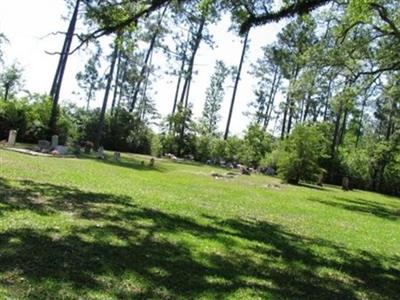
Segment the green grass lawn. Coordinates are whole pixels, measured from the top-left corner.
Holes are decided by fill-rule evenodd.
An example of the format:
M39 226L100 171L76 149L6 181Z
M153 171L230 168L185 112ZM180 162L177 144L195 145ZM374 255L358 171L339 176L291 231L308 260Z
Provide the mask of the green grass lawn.
M180 164L158 159L155 168L144 167L139 162L149 157L123 155L122 163L105 162L89 158L69 159L36 157L0 150L0 299L195 299L400 299L400 199L362 191L345 192L333 187L316 188L281 185L278 179L262 176L242 176L232 179L213 179L211 172L227 172L196 164Z

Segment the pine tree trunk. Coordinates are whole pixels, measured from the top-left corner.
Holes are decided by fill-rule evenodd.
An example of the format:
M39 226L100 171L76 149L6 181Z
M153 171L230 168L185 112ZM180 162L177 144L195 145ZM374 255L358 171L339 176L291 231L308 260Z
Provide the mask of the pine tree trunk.
M121 51L118 51L117 60L117 68L115 80L114 90L112 103L111 108L111 115L113 115L117 97L118 92L119 82L121 71L121 55L122 57Z
M329 104L329 101L331 96L331 92L332 84L333 80L331 79L330 79L328 84L328 88L327 92L326 99L324 106L324 110L323 119L324 122L327 121L327 116Z
M173 106L172 113L172 115L174 115L176 111L176 106L177 108L179 94L182 78L183 73L185 68L187 57L187 50L190 36L188 33L187 41L185 45L182 61L180 70L178 75L178 79L176 89Z
M146 74L146 76L143 90L142 97L142 112L140 118L140 120L144 120L147 112L147 94L146 96L149 81L150 73L150 69L149 69ZM151 55L150 62L150 66L152 63L153 55Z
M88 95L86 102L87 103L86 106L86 111L89 111L90 107L90 103L92 96L92 94L94 89L93 85L93 83L90 87Z
M196 56L198 50L203 36L203 32L206 20L207 19L203 16L200 21L200 24L197 32L195 37L195 41L193 49L191 58L189 62L188 74L187 75L183 89L180 101L180 105L184 105L184 108L187 109L188 105L189 94L192 77L193 67L194 67L194 63ZM183 122L181 126L181 128L179 138L180 143L179 144L179 154L181 154L184 135L185 129L185 122Z
M282 126L281 139L284 139L286 135L289 135L290 133L292 121L294 107L294 103L291 97L290 98L291 87L293 83L293 81L297 81L296 80L301 67L297 66L296 67L293 71L292 78L290 79L289 86L285 108L283 122ZM288 119L288 125L285 133L286 121L286 119Z
M355 148L358 148L358 146L362 131L364 114L365 107L366 105L367 98L366 96L363 100L362 105L360 116L358 123L358 127L356 135L356 139Z
M283 117L281 133L281 139L282 141L285 137L286 127L286 122L289 106L290 102L290 98L288 93L284 109L284 113Z
M181 105L184 105L185 101L185 100L188 96L189 91L190 87L190 83L192 79L192 75L193 71L195 58L201 42L203 35L204 26L206 21L205 17L202 17L197 33L196 33L194 45L192 50L192 54L188 64L188 69L187 74L181 95L180 102Z
M135 108L140 90L141 85L143 81L147 70L150 57L155 45L156 39L158 35L158 31L156 31L153 36L151 41L150 44L148 51L147 51L143 67L142 68L137 83L135 87L133 96L131 102L131 106L129 111L132 112Z
M59 108L58 109L59 97L62 83L69 54L73 38L78 17L79 8L80 0L77 0L67 33L64 43L59 62L53 82L52 87L50 92L50 96L52 100L52 108L49 123L50 135L57 133L57 123Z
M150 43L148 50L145 57L144 63L141 70L139 78L135 87L134 93L131 102L130 110L128 111L132 112L135 108L141 85L144 79L146 72L149 67L148 64L149 64L149 60L154 49L155 44L157 40L158 36L160 32L159 27L161 26L162 22L163 19L168 7L168 4L164 9L158 21L157 25L157 29L155 30L151 40Z
M184 106L186 110L188 108L189 100L189 95L192 79L191 77L190 80L189 80L187 89L186 94L185 102L185 106Z
M305 108L302 122L304 123L306 122L310 107L311 103L310 104L311 100L311 93L308 93L307 97L306 104Z
M338 146L339 146L343 143L345 134L346 132L347 121L348 115L348 109L345 109L342 123L340 136L337 147Z
M121 104L122 98L124 94L124 90L123 87L126 80L127 72L126 67L127 63L126 60L124 60L122 68L123 71L122 72L121 80L119 82L119 86L118 88L120 92L119 93L118 97L117 108L119 109L121 108ZM118 114L118 111L117 112Z
M336 155L336 148L338 141L338 137L340 126L340 122L342 114L343 104L340 102L339 110L338 111L336 117L334 133L331 148L331 156L333 159Z
M107 104L110 90L113 79L113 75L116 63L118 52L118 48L117 43L115 43L114 50L112 56L109 74L108 73L107 83L104 96L103 103L100 115L96 134L94 143L94 147L97 151L101 143L101 140L103 132L105 113L107 108Z
M247 31L244 41L238 70L234 86L232 98L226 127L224 135L224 140L227 140L228 138L231 121L237 90L240 79L241 73L242 68L246 51L248 41L249 33L251 31Z
M264 118L263 127L264 131L267 129L272 110L273 110L273 106L277 89L278 84L279 86L280 79L280 75L278 75L278 67L276 67L274 73L274 75L272 84L270 92L267 106Z
M9 90L9 85L5 85L5 88L4 101L7 101L8 100Z
M295 103L292 98L290 98L289 107L289 115L288 122L287 131L286 135L289 136L291 130L293 114L294 114ZM297 75L298 71L296 71L296 74L294 80L293 78L294 82L297 78ZM290 94L290 89L289 92Z
M182 78L182 74L185 66L185 57L183 61L182 62L181 68L178 79L176 89L174 100L173 108L172 111L172 115L174 115L176 110L178 99L180 87Z
M295 105L293 100L291 100L289 104L289 117L288 122L287 131L286 135L289 136L290 134L292 122L294 111L294 105Z
M396 104L394 100L392 100L391 110L390 110L388 123L387 127L386 136L386 140L389 141L391 136L393 124L393 116L395 112L396 108Z

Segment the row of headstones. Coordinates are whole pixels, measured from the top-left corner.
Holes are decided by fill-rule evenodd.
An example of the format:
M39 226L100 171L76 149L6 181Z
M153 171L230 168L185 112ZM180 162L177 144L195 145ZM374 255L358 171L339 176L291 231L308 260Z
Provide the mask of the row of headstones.
M40 140L38 141L38 145L39 151L41 151L46 152L51 150L55 151L59 154L64 155L68 153L68 151L67 147L63 146L59 146L59 139L58 135L53 135L50 142L46 140ZM17 131L15 130L10 130L9 133L7 144L11 147L15 146L17 138Z
M59 143L59 139L58 135L53 135L50 142L46 140L39 140L38 142L38 146L40 149L40 150L44 149L45 150L55 149L58 145Z
M59 139L58 135L53 135L51 141L52 142L50 142L46 140L39 140L38 144L39 148L44 149L52 149L57 147L59 143ZM10 130L9 133L7 144L10 146L15 146L17 137L17 131L15 130Z

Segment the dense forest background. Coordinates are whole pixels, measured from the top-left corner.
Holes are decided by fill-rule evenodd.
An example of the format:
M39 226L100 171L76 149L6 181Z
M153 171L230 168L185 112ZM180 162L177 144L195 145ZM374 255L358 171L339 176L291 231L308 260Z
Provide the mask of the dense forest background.
M69 23L59 55L59 61L48 95L31 94L22 97L18 92L23 88L23 69L17 64L8 64L1 52L8 39L4 34L0 34L0 139L6 139L10 129L18 129L18 141L30 143L58 134L62 142L71 145L93 143L96 149L102 144L106 149L151 154L157 157L171 152L179 157L192 156L199 161L217 164L239 163L256 168L274 167L280 176L292 183L303 181L340 184L343 177L349 177L353 187L399 195L400 190L400 4L394 0L359 0L341 1L315 0L293 1L211 1L203 0L177 1L157 0L149 1L111 0L105 1L78 0L69 2ZM194 118L192 109L194 98L191 92L196 57L201 43L212 45L215 41L208 28L220 20L225 14L231 17L231 30L242 38L242 55L235 66L229 66L220 61L216 61L206 94L201 118ZM263 55L250 65L255 88L253 99L236 99L244 64L250 63L247 54L252 27L280 21L285 23L276 41L263 47ZM161 116L150 92L161 72L152 58L156 50L164 52L171 66L170 71L176 78L169 116ZM77 50L87 52L90 57L76 76L83 96L81 105L61 105L63 78L68 59ZM238 121L231 117L237 101L248 101L248 109L242 117L252 120L241 136L230 135L230 125ZM227 123L221 125L221 104L227 92L226 85L233 87ZM107 53L99 40L105 36L112 39L111 52ZM91 104L100 92L103 100L101 108L93 108ZM82 33L76 30L78 24L85 29Z

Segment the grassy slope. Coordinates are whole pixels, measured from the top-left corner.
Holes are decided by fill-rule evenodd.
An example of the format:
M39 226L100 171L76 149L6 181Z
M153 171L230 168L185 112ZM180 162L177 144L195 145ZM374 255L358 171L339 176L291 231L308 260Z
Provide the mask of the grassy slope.
M270 188L267 184L279 184L278 180L262 176L241 177L228 180L215 180L209 174L216 170L206 166L179 164L159 160L154 169L141 166L139 156L126 156L120 164L89 159L71 159L39 158L0 150L0 297L49 299L82 297L86 299L143 298L210 298L311 298L320 299L327 298L394 299L400 295L400 199L362 191L344 192L338 189L283 186L279 189Z

